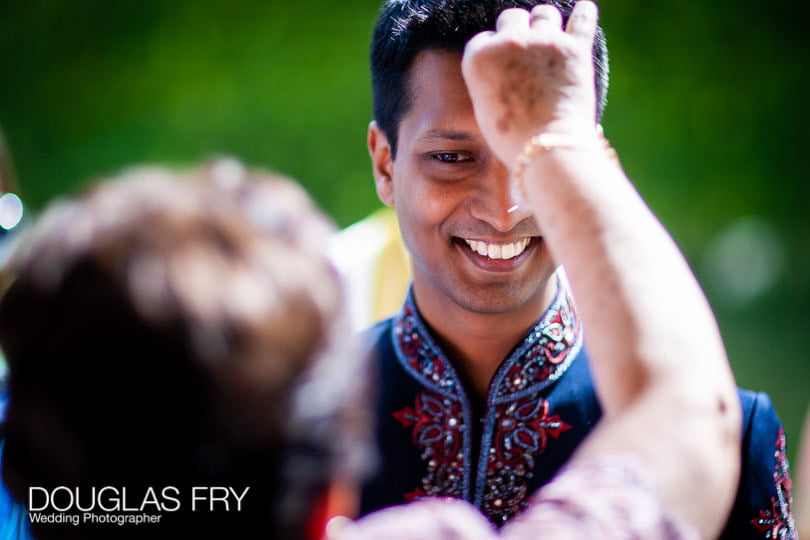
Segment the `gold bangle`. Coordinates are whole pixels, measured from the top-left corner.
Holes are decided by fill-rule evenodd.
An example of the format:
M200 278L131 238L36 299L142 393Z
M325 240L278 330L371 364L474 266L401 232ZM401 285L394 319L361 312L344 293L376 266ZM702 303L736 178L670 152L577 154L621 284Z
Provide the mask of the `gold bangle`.
M523 175L527 166L541 153L556 148L573 148L577 146L579 142L578 138L570 135L546 132L542 132L531 137L525 144L521 152L516 158L512 173L514 184L518 192L523 199L527 200L523 186Z
M524 146L522 151L516 158L512 173L514 184L521 197L526 200L523 184L523 177L526 167L541 153L559 148L571 148L593 146L601 146L610 160L619 165L618 155L604 136L600 125L596 132L596 138L590 141L580 136L549 132L542 132L530 138Z

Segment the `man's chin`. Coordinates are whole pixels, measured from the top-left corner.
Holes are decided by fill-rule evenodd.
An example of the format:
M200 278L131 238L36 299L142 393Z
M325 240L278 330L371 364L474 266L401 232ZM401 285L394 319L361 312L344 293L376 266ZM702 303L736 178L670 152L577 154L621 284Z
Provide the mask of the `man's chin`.
M530 305L543 303L546 289L545 283L535 287L524 287L511 283L498 284L494 283L483 285L466 286L464 291L459 291L455 299L457 304L464 309L473 313L491 315L506 314L521 311Z

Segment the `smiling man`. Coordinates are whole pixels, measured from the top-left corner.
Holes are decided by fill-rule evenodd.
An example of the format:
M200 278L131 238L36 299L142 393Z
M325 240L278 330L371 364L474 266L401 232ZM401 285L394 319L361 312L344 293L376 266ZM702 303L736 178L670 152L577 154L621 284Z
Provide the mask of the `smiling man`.
M421 314L429 320L438 337L456 350L462 369L476 393L484 395L496 367L551 300L557 288L551 278L555 268L532 215L520 206L509 184L509 172L487 146L477 126L460 69L461 53L428 49L415 56L410 83L412 95L419 96L400 123L396 162L386 137L377 123L371 125L369 137L380 199L396 208L402 234L413 260L414 290Z
M384 5L373 35L371 58L375 120L369 127L368 140L377 192L382 202L395 208L403 240L412 258L413 283L401 312L367 332L379 361L381 381L375 431L382 456L379 471L364 487L363 512L428 496L449 496L470 500L497 526L524 509L527 497L550 479L599 420L602 414L589 373L583 328L563 274L559 272L536 221L522 201L507 169L481 135L461 69L462 51L467 41L479 32L494 30L497 14L510 7L532 8L536 0L390 0ZM740 391L744 415L743 472L737 499L724 533L728 538L767 537L792 533L789 479L781 425L766 395ZM548 122L551 127L562 121L595 126L604 107L607 82L607 50L600 30L593 45L593 88L571 81L567 103L576 104ZM574 2L559 0L553 2L567 19ZM542 101L546 88L524 89ZM586 91L592 96L587 107L576 95ZM510 114L523 114L516 106Z

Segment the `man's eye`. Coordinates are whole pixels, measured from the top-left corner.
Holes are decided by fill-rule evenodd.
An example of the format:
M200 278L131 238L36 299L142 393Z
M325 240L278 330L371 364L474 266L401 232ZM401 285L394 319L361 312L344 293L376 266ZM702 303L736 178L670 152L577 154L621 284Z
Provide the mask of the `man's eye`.
M452 163L472 161L472 157L464 153L452 152L440 152L438 153L432 154L433 158L443 163Z

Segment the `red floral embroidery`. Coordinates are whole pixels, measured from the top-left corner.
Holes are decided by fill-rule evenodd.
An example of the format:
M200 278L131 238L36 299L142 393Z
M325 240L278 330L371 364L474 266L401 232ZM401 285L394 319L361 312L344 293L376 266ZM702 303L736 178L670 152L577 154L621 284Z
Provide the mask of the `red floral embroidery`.
M422 450L421 458L427 462L427 475L423 478L421 487L405 495L407 500L429 496L444 496L463 497L463 474L464 458L462 450L463 438L461 431L463 423L460 402L443 397L434 391L426 390L418 394L413 411L409 406L392 414L405 427L411 427L414 444Z
M549 416L549 403L544 399L534 396L499 405L496 414L498 420L493 442L490 447L486 471L487 478L482 503L482 509L495 523L503 523L526 506L527 490L526 481L531 478L535 463L535 457L540 455L545 450L549 435L555 439L572 426L560 420L558 415Z
M775 540L793 540L797 538L791 509L792 499L791 493L792 483L789 473L789 468L785 452L786 440L784 430L781 426L776 441L774 480L776 485L776 495L771 498L771 508L760 510L759 516L750 522L764 538Z
M417 488L404 496L407 500L436 496L463 498L475 503L494 523L501 524L523 508L537 459L545 450L550 438L555 439L572 427L555 415L549 415L550 405L543 397L546 388L565 372L581 348L581 325L573 303L563 283L559 282L558 294L551 306L495 374L487 401L487 409L481 421L481 440L473 440L475 418L472 406L453 367L425 329L410 295L394 323L394 343L399 363L422 385L412 404L392 413L394 419L411 431L412 440L426 466L426 472Z
M421 488L417 488L413 491L405 494L404 496L407 501L412 501L422 499L427 497L427 495Z
M564 301L560 303L558 309L549 312L537 330L534 343L526 352L520 362L510 366L506 374L493 389L493 395L498 399L507 398L519 393L523 393L534 386L550 380L554 380L563 374L568 363L579 351L577 346L581 333L581 326L572 300L566 296Z

